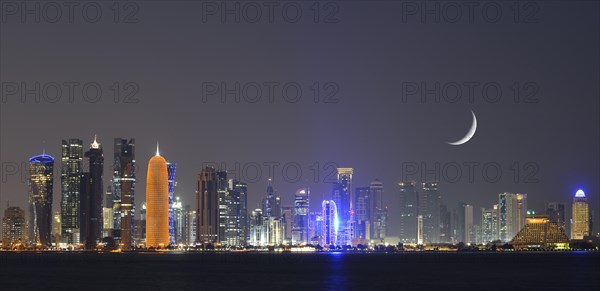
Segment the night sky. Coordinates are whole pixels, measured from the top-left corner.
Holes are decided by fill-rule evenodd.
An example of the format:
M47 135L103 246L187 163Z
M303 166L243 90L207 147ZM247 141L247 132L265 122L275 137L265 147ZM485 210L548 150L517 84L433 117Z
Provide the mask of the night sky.
M137 181L135 198L138 210L144 200L147 164L159 140L161 155L178 165L176 196L181 196L185 204L195 205L194 184L204 162L219 162L232 171L239 162L238 178L247 181L257 176L251 165L262 165L258 181L249 181L248 209L254 209L264 196L269 174L264 163L279 163L272 178L284 205L291 205L297 188L311 187L311 210L318 210L321 200L330 196L331 162L354 169L354 187L366 186L376 177L384 183L384 199L389 208L389 236L398 236L398 182L403 179L421 180L419 173L408 177L404 167L423 163L430 169L438 163L449 171L439 177L443 203L453 209L460 200L473 205L477 224L481 208L497 203L498 192L528 193L529 208L543 213L544 201L566 202L568 218L574 192L581 187L588 196L591 210L600 215L599 99L600 61L599 3L592 1L540 1L529 7L522 3L515 22L513 1L496 1L503 12L496 23L484 18L479 7L470 22L464 2L456 1L464 14L453 24L449 15L422 19L421 15L404 15L414 2L380 1L318 2L319 16L315 24L314 1L280 2L297 4L303 11L298 23L282 17L279 5L270 24L264 2L238 2L247 12L237 24L233 16L204 15L212 7L189 1L143 1L120 5L116 24L111 2L99 1L103 17L95 23L85 20L77 7L71 24L67 18L68 9L64 7L62 18L54 24L43 17L39 23L7 12L9 1L3 1L0 43L2 93L1 114L1 159L3 166L0 201L2 211L7 204L27 207L27 186L18 174L9 173L7 166L23 163L44 150L55 158L54 210L60 209L60 145L62 139L83 138L86 151L96 133L105 155L105 190L112 176L113 138L136 138ZM31 88L38 81L42 88L55 81L63 87L62 98L54 103L44 98L37 104L34 94L21 101L19 91L13 94L11 85L24 83ZM215 84L233 87L236 82L247 91L238 104L232 94L222 103L219 94L209 95ZM447 94L437 103L435 97L406 94L416 85L434 88L437 81ZM97 102L86 101L80 92L84 84L98 83L103 93ZM464 145L452 146L445 142L460 140L472 124L471 109L477 116L478 126L474 137ZM499 165L503 173L497 181L483 178L484 165ZM65 82L80 82L70 103ZM255 95L257 83L262 90L262 98L256 102L243 98ZM464 164L478 163L471 182ZM263 7L261 20L251 23L255 7ZM114 82L119 82L120 102L114 102ZM276 84L272 101L268 97L267 84ZM303 170L298 182L294 181L296 164ZM297 103L291 102L298 87L303 91ZM456 182L454 165L461 165L462 174ZM446 97L455 95L458 87L463 91L459 101ZM290 164L287 180L282 174L282 167ZM469 86L473 86L473 99L468 99ZM315 102L315 88L319 88L319 100ZM320 169L315 182L315 162ZM131 98L123 97L139 88ZM497 87L503 92L495 99ZM451 6L445 10L454 17ZM494 167L487 173L494 178Z

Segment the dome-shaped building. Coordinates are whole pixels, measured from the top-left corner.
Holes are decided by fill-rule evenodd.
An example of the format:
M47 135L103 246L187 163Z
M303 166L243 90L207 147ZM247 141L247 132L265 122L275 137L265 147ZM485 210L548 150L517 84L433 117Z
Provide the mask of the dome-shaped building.
M158 144L156 155L150 159L148 165L146 191L146 247L163 248L169 245L169 207L168 178L167 163L165 159L159 155Z

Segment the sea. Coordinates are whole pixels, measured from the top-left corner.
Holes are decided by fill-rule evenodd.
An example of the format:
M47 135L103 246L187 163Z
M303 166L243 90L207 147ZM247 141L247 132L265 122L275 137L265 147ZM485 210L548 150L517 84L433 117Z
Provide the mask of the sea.
M198 253L180 252L130 253L25 253L1 252L0 257L0 290L267 290L507 290L600 290L600 253L596 252L415 252L391 253L346 253L342 252L294 253Z

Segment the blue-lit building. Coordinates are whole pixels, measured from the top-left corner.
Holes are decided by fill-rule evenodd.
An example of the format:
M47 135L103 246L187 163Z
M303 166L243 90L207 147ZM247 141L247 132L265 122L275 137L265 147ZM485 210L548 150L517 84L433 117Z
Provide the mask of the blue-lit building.
M53 181L54 161L54 157L44 154L33 157L29 159L29 174L28 185L29 207L30 214L29 217L29 230L28 234L29 240L29 244L37 248L49 247L51 244L53 191Z
M177 245L175 226L174 207L173 209L174 201L174 195L176 183L175 181L176 169L176 163L167 162L168 182L168 190L169 216L168 220L169 228L169 235L170 245Z
M333 246L337 245L338 230L339 226L339 221L337 212L336 203L332 200L324 200L322 203L322 211L321 234L321 245L326 246Z
M298 245L303 244L307 244L309 241L309 202L310 192L308 188L304 188L299 190L295 193L294 208L293 216L292 235L292 244Z

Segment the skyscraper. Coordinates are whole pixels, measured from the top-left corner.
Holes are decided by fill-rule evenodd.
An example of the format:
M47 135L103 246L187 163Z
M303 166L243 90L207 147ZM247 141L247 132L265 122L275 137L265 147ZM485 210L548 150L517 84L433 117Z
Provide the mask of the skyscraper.
M589 207L587 202L587 198L583 190L579 189L576 193L574 199L573 197L572 212L571 239L576 240L581 240L585 237L590 235L589 211Z
M284 243L291 243L292 241L293 218L294 208L293 206L283 206L282 208L283 232L283 237Z
M61 233L62 241L68 244L80 243L79 223L80 209L80 194L82 166L83 152L83 143L81 139L70 139L68 140L62 140L61 157L61 201L60 205L61 213Z
M2 240L4 248L9 249L18 245L23 246L25 245L25 233L27 225L26 224L25 214L24 210L19 207L8 207L4 212L4 217L2 220Z
M136 170L135 165L135 139L130 139L114 138L114 144L113 184L113 221L113 235L115 239L120 241L124 249L129 249L133 244L134 228L135 206L134 196L135 194Z
M403 182L398 183L399 188L400 208L400 221L399 225L400 229L400 243L417 243L417 218L418 212L416 184L415 182Z
M337 243L341 245L347 245L351 243L351 239L355 236L353 227L355 226L354 219L354 204L355 204L352 185L353 168L337 168L337 181L333 186L333 190L332 197L336 205L340 222L340 226L338 232L339 237Z
M226 215L224 239L224 243L231 246L244 246L247 244L248 236L247 200L247 184L229 178L228 183L228 187L224 201L227 209Z
M296 245L303 244L307 244L309 239L308 221L309 207L310 190L307 188L303 188L296 191L295 195L294 204L293 222L292 237L292 243Z
M382 182L376 179L371 182L369 189L371 200L371 204L370 219L371 223L370 232L371 232L370 239L375 241L379 243L384 243L387 232L387 208L383 201L383 186Z
M481 224L482 226L482 243L486 243L494 241L498 239L498 205L496 204L490 209L482 208L481 212L482 212Z
M44 154L33 157L29 159L29 173L28 186L29 208L30 212L28 225L29 229L28 237L29 239L29 244L37 248L42 248L50 246L51 242L52 220L53 184L54 157Z
M516 234L524 227L527 207L527 194L517 194L505 192L499 194L499 201L498 205L499 209L499 239L504 242L508 242L513 239Z
M337 234L339 223L335 201L331 200L324 200L322 203L322 215L321 238L322 239L321 246L333 246L337 245L338 234Z
M549 221L557 224L564 230L566 230L565 206L565 204L557 202L550 202L546 204L546 214L548 215L548 219Z
M104 160L102 148L95 137L89 151L85 152L85 157L89 158L89 172L83 175L80 204L80 241L85 245L86 249L95 248L98 243L101 242L103 225L102 215L103 211L102 204L104 196L103 187L103 180Z
M150 159L148 165L146 191L146 247L163 248L168 246L170 242L169 237L169 203L168 180L167 161L160 155L157 144L156 155Z
M440 235L440 221L439 217L440 213L440 195L438 191L438 182L424 182L421 189L418 194L418 213L423 216L423 237L424 243L439 243Z
M196 187L197 229L196 234L198 243L214 243L218 241L219 227L219 208L217 188L217 179L214 167L207 166L202 169L200 174L198 175Z
M263 244L261 240L262 236L262 230L263 220L262 209L258 208L253 211L252 212L250 218L250 237L249 241L250 245L257 246L259 246Z
M357 187L354 192L356 200L354 204L355 208L354 214L355 226L355 238L361 240L371 240L371 228L373 225L372 216L373 206L371 201L372 199L370 191L370 187Z
M113 213L113 202L114 204L113 197L112 186L108 184L108 188L104 195L103 216L103 226L102 237L109 237L113 236L113 226L114 222Z
M185 223L186 221L186 217L185 213L180 197L176 197L172 207L173 208L175 239L174 244L182 244L186 243L186 227Z
M174 211L173 207L174 199L174 194L176 183L175 181L176 169L177 164L167 162L168 182L169 204L169 230L170 244L175 245L176 243L175 230Z
M228 189L227 172L222 170L216 171L216 184L218 200L218 237L217 241L221 242L225 244L226 240L227 224L229 220L229 216L230 212L228 203L225 201L229 200L228 193Z

